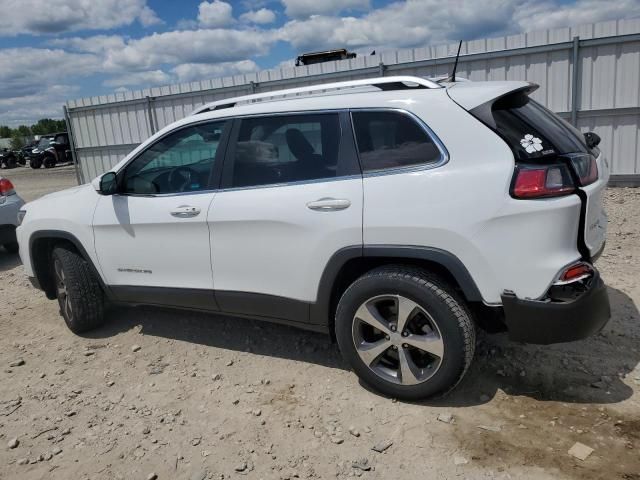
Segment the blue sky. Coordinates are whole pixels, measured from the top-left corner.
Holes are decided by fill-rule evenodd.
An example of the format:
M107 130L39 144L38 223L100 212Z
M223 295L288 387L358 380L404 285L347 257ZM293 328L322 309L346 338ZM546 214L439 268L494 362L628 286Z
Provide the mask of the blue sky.
M291 63L299 53L327 48L345 47L361 53L487 37L614 19L640 16L640 0L444 0L41 0L0 0L0 124L16 125L33 122L44 116L60 118L64 102L69 99L249 72Z

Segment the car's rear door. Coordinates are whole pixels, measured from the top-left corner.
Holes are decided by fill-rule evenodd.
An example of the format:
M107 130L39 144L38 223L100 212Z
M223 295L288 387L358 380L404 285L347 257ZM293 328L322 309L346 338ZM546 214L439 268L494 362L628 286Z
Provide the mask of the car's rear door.
M277 114L242 118L235 121L224 165L222 187L217 193L209 212L214 282L217 301L221 310L233 313L277 318L298 322L308 322L309 305L315 302L322 273L330 258L342 248L362 246L362 179L354 149L352 133L347 112Z

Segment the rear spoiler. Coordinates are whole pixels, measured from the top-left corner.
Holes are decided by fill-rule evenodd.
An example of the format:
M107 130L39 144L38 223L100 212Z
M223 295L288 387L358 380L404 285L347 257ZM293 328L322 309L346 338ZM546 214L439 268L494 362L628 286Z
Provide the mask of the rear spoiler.
M451 99L467 111L472 112L475 117L479 119L492 128L495 128L493 117L491 110L493 104L499 99L511 94L518 93L523 93L528 95L540 87L537 84L523 81L498 81L496 82L475 82L455 84L447 89L447 93Z

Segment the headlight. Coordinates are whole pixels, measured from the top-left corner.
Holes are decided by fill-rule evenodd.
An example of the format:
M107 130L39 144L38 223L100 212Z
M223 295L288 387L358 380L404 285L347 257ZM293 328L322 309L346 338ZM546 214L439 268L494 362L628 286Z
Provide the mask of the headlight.
M25 216L27 212L26 210L22 210L22 209L18 211L17 218L17 224L19 227L22 223Z

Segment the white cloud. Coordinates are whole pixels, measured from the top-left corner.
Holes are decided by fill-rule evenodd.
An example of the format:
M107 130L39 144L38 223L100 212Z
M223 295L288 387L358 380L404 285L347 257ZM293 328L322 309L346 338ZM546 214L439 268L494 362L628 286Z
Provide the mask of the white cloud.
M155 14L146 4L146 0L3 0L1 4L2 12L0 16L0 36L8 36L20 34L54 34L72 31L86 30L111 29L131 24L137 19L145 26L157 23L159 19Z
M618 0L614 3L591 0L578 0L572 4L561 3L557 0L538 1L534 0L459 0L455 2L443 2L439 0L408 0L404 2L396 2L370 12L360 17L343 17L320 15L290 20L279 31L280 38L292 44L295 48L305 51L326 48L346 47L353 49L367 49L388 50L397 48L418 46L516 33L563 26L571 26L617 18L628 18L640 16L640 3L636 0Z
M243 60L236 62L228 62L212 64L193 64L195 63L182 64L175 67L172 70L179 82L188 82L214 78L224 76L249 73L259 70L258 64L251 60Z
M162 70L153 70L151 71L145 71L129 73L107 79L103 83L104 86L111 87L139 86L145 86L168 84L172 82L173 78Z
M198 8L198 20L203 27L212 28L217 28L227 26L233 22L232 7L229 3L219 0L215 0L212 2L203 1Z
M97 71L100 67L100 63L94 55L87 54L71 53L56 49L14 48L12 49L0 49L0 98L18 97L35 94L43 90L48 86L66 78L72 77L79 78Z
M65 47L69 50L77 52L93 53L97 54L104 53L110 50L115 50L124 48L126 44L124 37L117 35L96 35L89 37L70 37L50 40L49 43L54 46Z
M276 36L273 31L217 29L210 30L195 30L175 31L151 35L138 40L130 40L124 48L111 50L107 52L104 64L107 71L127 70L125 69L145 70L163 64L200 63L211 63L236 61L267 53Z
M159 18L154 10L149 7L145 5L140 13L138 17L140 22L143 27L149 27L155 25L163 24L165 22Z
M551 1L536 2L532 1L527 2L525 8L519 8L514 10L514 19L518 26L518 30L525 31L539 30L557 27L574 26L599 21L636 17L640 16L640 2L636 0L619 0L608 2L597 0L579 0L575 3L559 5Z
M460 0L454 4L433 0L409 0L405 2L397 2L371 12L361 17L335 17L316 15L306 19L298 19L288 22L281 30L281 37L299 49L314 49L328 47L341 47L356 48L381 46L386 49L435 43L461 38L475 38L473 29L481 25L486 36L495 31L509 30L515 2L507 0L489 0L482 2L470 0Z
M20 125L29 125L41 118L63 118L63 106L66 100L78 95L78 87L69 85L51 85L47 89L37 93L20 97L8 98L0 98L0 125L7 125L12 127L16 127Z
M271 10L266 8L262 8L258 10L252 10L244 13L240 16L240 20L244 22L250 23L261 24L268 24L274 22L276 18L276 14Z
M285 12L289 17L296 18L305 18L312 15L323 14L330 14L336 16L341 12L347 10L368 10L370 7L370 0L280 0L285 7Z

